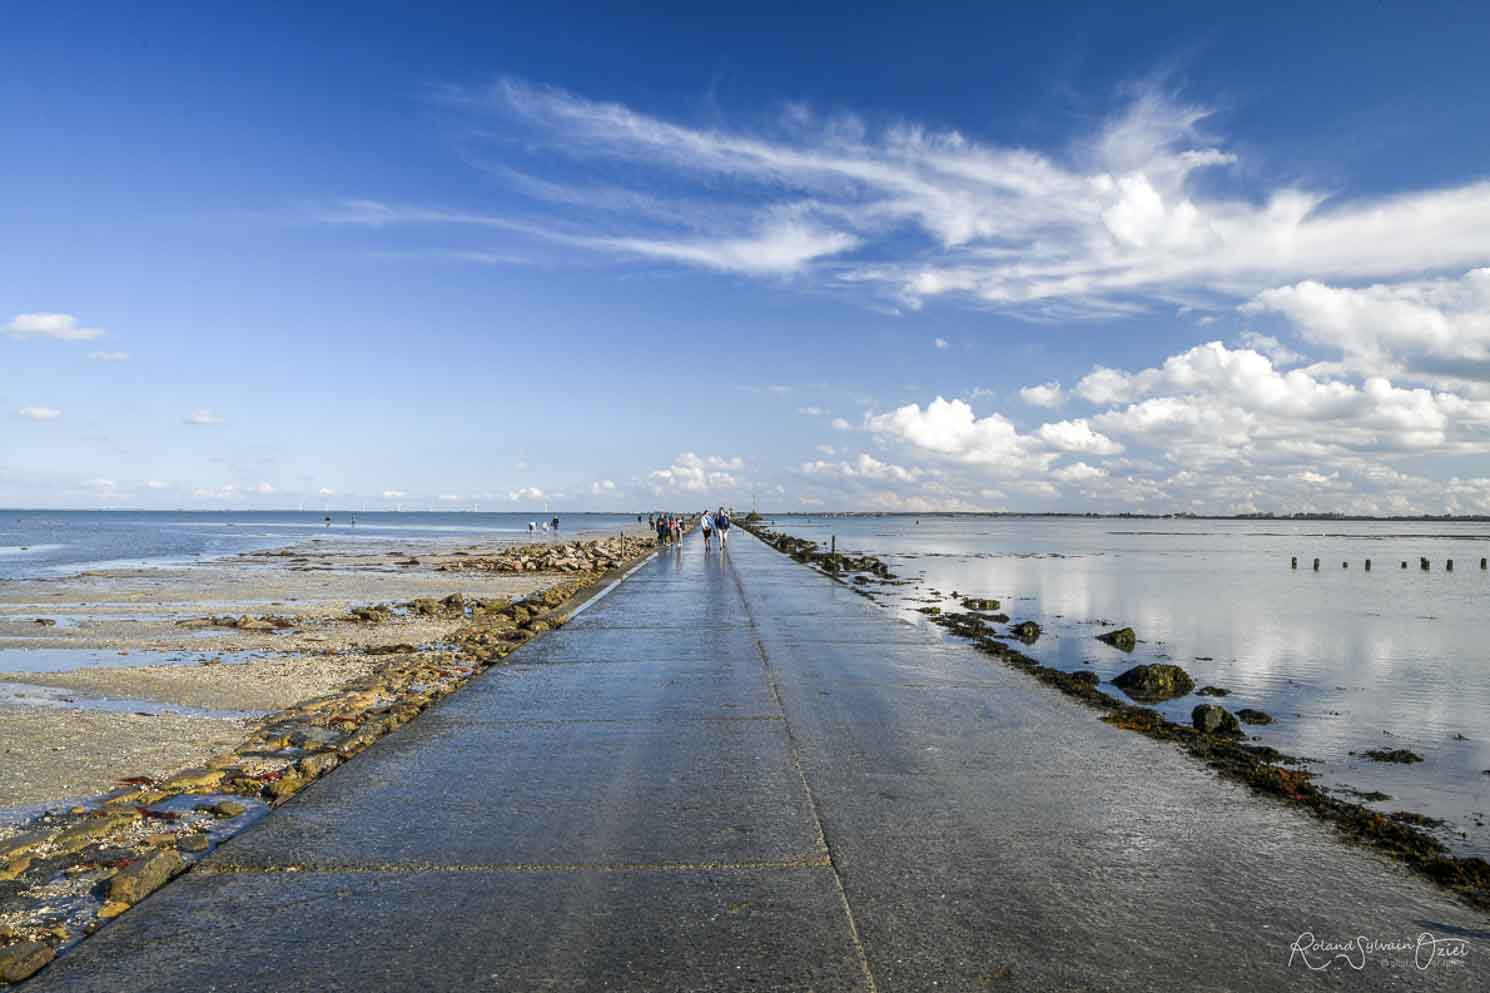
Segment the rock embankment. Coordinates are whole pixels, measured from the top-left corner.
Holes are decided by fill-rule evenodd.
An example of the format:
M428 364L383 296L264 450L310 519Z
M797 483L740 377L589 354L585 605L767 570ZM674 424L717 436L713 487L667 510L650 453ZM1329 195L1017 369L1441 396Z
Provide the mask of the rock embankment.
M848 578L860 585L876 581L890 582L897 579L885 563L875 556L820 551L819 543L770 530L761 524L747 519L736 522L767 544L802 563L810 565L835 578Z
M613 568L655 544L655 539L617 536L602 539L551 544L546 543L515 545L488 556L471 556L454 559L440 566L438 571L459 572L517 573L577 573L603 571Z

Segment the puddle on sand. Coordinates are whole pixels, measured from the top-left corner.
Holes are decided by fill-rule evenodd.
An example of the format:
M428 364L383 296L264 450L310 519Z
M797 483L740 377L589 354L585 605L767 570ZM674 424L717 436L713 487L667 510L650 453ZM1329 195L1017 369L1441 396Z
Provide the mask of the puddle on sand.
M263 717L268 711L217 710L193 707L144 699L107 697L82 693L77 690L18 682L0 681L0 706L21 706L54 709L85 710L153 716L166 715L231 720Z
M216 659L224 664L239 664L283 654L263 651L218 652L173 650L169 651L53 648L2 648L0 652L0 673L63 672L89 668L138 667L164 665L193 665Z

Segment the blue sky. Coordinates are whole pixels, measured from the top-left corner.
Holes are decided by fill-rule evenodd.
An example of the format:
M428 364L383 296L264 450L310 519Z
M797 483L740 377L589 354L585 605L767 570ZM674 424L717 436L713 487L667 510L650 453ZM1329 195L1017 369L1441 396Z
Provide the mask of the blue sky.
M1368 4L1024 10L757 6L734 16L649 4L644 14L551 5L384 7L362 3L295 11L260 5L57 6L8 10L0 98L6 164L0 185L0 505L162 507L396 506L604 509L759 500L770 508L1490 512L1490 73L1483 67L1490 8L1466 4Z

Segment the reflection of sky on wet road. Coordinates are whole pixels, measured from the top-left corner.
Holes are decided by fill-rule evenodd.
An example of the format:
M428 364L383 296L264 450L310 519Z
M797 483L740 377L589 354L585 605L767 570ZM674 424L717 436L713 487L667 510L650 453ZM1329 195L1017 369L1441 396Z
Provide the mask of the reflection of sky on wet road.
M1490 682L1490 655L1483 632L1490 601L1490 573L1479 569L1480 557L1490 555L1490 525L1449 523L1169 521L988 518L780 518L774 526L824 543L836 533L840 549L884 554L897 574L920 582L895 590L898 608L910 612L928 589L999 598L1012 620L1037 619L1048 633L1028 652L1049 665L1095 669L1105 681L1139 661L1171 661L1184 667L1197 681L1232 691L1219 702L1231 710L1252 706L1273 715L1275 724L1250 730L1259 740L1288 753L1314 758L1323 783L1391 793L1381 810L1410 809L1446 819L1470 838L1448 837L1458 850L1490 855L1490 804ZM1377 747L1412 749L1426 759L1413 767L1384 766L1348 755ZM1141 642L1131 657L1091 637L1108 627L1132 626ZM1169 716L1184 722L1199 699L1192 696L1159 707ZM1419 556L1431 559L1431 572L1419 570Z

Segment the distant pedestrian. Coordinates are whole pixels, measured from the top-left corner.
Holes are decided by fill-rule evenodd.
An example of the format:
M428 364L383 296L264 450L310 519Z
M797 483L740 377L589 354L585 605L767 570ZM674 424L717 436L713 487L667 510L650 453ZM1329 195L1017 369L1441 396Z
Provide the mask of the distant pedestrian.
M551 524L553 531L557 534L560 528L560 521L557 515L552 518Z
M710 515L706 510L701 518L701 527L705 549L708 549L712 530Z
M718 512L715 517L715 526L718 531L721 549L727 548L727 540L731 522L723 507L720 507Z
M655 528L657 536L657 541L659 546L666 545L668 538L668 530L666 524L665 519L659 515L656 518Z
M527 526L530 537L531 538L535 535L536 527L536 522L530 521Z

